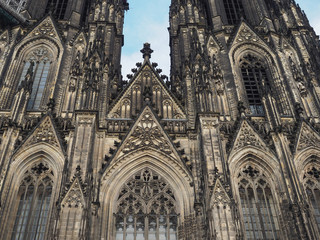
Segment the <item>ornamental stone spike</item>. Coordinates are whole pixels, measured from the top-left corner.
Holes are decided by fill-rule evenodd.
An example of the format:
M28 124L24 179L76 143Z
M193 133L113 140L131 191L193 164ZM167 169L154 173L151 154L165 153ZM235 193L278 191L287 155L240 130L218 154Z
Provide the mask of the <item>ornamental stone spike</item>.
M150 44L148 43L144 43L143 49L140 52L143 54L144 62L150 61L149 60L151 57L151 53L152 55L153 51L150 47Z

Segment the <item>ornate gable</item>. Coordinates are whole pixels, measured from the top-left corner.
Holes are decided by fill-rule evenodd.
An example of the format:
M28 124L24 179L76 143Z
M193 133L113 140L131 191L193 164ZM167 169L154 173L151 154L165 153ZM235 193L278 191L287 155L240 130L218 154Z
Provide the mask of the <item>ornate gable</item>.
M87 44L87 40L86 36L82 30L81 32L80 32L74 36L74 38L70 41L70 45L73 46L81 45L86 46Z
M234 37L231 41L231 45L239 44L244 43L259 43L265 45L266 45L264 41L258 35L247 23L243 21L239 27Z
M269 152L269 149L265 143L259 135L251 126L245 119L241 124L238 132L234 141L233 146L231 150L231 154L245 147L249 146L253 146Z
M0 33L0 48L1 46L2 45L8 45L10 42L10 35L8 30L4 31L1 35Z
M213 206L221 204L226 204L230 203L230 198L224 187L221 182L219 178L218 178L215 183L212 193L210 205Z
M133 156L143 152L148 152L155 156L166 156L166 158L171 167L177 169L185 176L188 181L192 181L190 170L191 163L185 155L184 151L177 150L176 148L160 124L158 119L150 106L147 105L137 119L129 132L120 145L119 148L112 153L113 154L102 168L103 175L104 175L103 179L110 175L115 169L119 169L119 164L124 164L129 157L129 155Z
M313 147L320 148L320 137L318 133L310 127L307 123L303 121L301 125L297 140L296 148L296 152L302 151L303 150L309 147Z
M153 148L159 150L168 155L171 155L177 159L178 155L173 145L161 126L152 110L148 105L145 108L133 126L131 130L124 141L119 149L118 153L118 157L128 153L137 149L146 147Z
M65 194L61 202L61 206L64 207L71 207L76 208L80 207L80 208L84 207L85 203L84 192L84 188L81 186L83 185L79 176L76 176L73 180L70 187Z
M175 97L171 94L169 89L161 79L159 75L160 70L155 70L153 65L152 67L150 63L151 62L147 61L138 69L133 70L136 72L131 81L121 95L117 98L112 106L108 115L108 118L112 119L121 118L133 118L140 113L145 102L149 100L146 99L150 97L151 105L154 111L158 113L158 117L166 119L186 119L186 116L182 108L179 104ZM124 113L124 108L130 113Z
M63 152L63 149L58 136L57 131L56 131L52 120L50 116L49 115L45 117L42 120L26 139L20 147L19 149L22 149L38 143L46 143L52 146L61 149Z
M33 30L26 35L25 39L30 38L45 37L57 40L60 42L61 42L61 37L57 30L57 29L53 20L51 16L48 16L42 20L39 24L34 27Z

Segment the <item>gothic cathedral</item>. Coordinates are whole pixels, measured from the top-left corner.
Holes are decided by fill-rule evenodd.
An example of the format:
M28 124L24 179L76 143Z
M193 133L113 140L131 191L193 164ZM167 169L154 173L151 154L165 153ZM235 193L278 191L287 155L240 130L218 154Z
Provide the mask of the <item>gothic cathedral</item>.
M247 240L320 240L320 49L319 40L304 13L293 0L172 0L169 10L169 26L171 67L169 78L162 74L157 63L152 62L152 43L142 45L142 57L129 75L123 77L120 63L123 34L124 12L130 9L127 0L6 0L0 2L0 233L2 240Z

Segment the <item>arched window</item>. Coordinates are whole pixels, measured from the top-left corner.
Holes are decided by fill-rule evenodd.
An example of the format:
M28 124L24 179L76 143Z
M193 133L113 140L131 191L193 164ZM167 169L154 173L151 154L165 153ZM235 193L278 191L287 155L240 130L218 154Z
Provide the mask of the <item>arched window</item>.
M47 14L49 11L53 11L55 15L58 19L64 19L64 18L68 3L68 0L48 0L48 1L45 13L46 12Z
M250 165L243 167L240 172L238 176L238 188L239 192L240 204L245 232L246 238L248 240L254 240L259 239L272 240L279 239L279 225L276 212L276 207L271 188L268 183L266 177L259 170L255 168Z
M45 88L50 68L52 56L51 56L46 48L38 48L27 56L20 78L20 84L24 80L28 71L32 73L32 77L29 81L32 85L32 89L29 101L28 100L27 110L39 110L42 98Z
M262 95L265 90L269 88L269 81L267 75L266 70L262 63L255 57L249 54L241 59L240 63L243 82L245 89L250 110L252 115L264 115L264 108L262 102Z
M311 209L312 210L317 224L319 229L320 229L320 167L313 164L311 164L305 169L303 179L304 184L305 188L307 194Z
M225 0L223 1L226 13L228 24L232 25L236 24L240 21L241 17L244 17L244 10L242 2L242 0Z
M147 168L132 176L121 189L117 204L117 212L115 215L115 240L142 240L146 239L153 240L160 240L164 239L169 240L177 240L177 215L175 198L171 188L165 180L154 172Z
M15 206L17 209L14 216L14 224L11 240L34 239L45 239L45 235L49 214L49 209L52 192L53 180L52 182L53 173L47 166L42 163L38 163L26 172L23 180L19 188Z

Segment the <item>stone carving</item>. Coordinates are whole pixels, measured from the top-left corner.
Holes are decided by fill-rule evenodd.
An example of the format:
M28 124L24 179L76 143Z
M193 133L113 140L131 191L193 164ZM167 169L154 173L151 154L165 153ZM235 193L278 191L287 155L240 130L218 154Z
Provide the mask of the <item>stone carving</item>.
M155 148L160 150L168 154L172 153L169 142L164 136L159 125L154 120L151 110L147 108L143 114L140 120L135 127L132 133L127 140L124 146L123 151L125 153L127 153L138 148L144 147L146 146Z
M259 39L253 31L252 31L247 27L243 27L238 34L236 41L238 42L238 43L247 41L258 42L259 40Z
M305 149L308 147L320 147L320 137L313 131L304 123L302 129L301 127L301 131L297 146L297 151L300 151Z
M61 203L62 207L70 207L74 208L83 207L85 202L84 203L85 185L82 181L81 176L81 169L79 165L78 165L74 176L70 184L68 185L69 187L70 188L66 187L63 199Z
M56 36L56 32L53 24L50 18L48 18L42 22L33 32L33 36L39 36L43 35L55 38Z
M254 131L249 125L246 121L244 123L243 121L242 127L241 127L236 140L234 144L233 151L237 150L241 148L249 145L258 147L263 149L266 150L265 146Z
M55 133L55 131L53 127L49 117L47 117L34 132L31 136L29 140L27 141L26 146L28 146L41 142L45 142L56 147L59 147L59 143Z
M220 180L218 179L216 182L215 186L213 190L212 202L211 202L213 205L224 204L230 203L230 199L222 184Z
M75 208L79 207L83 207L84 203L84 199L82 189L81 191L81 186L78 178L76 178L72 184L69 190L63 200L61 206L62 204L62 207L71 207Z

